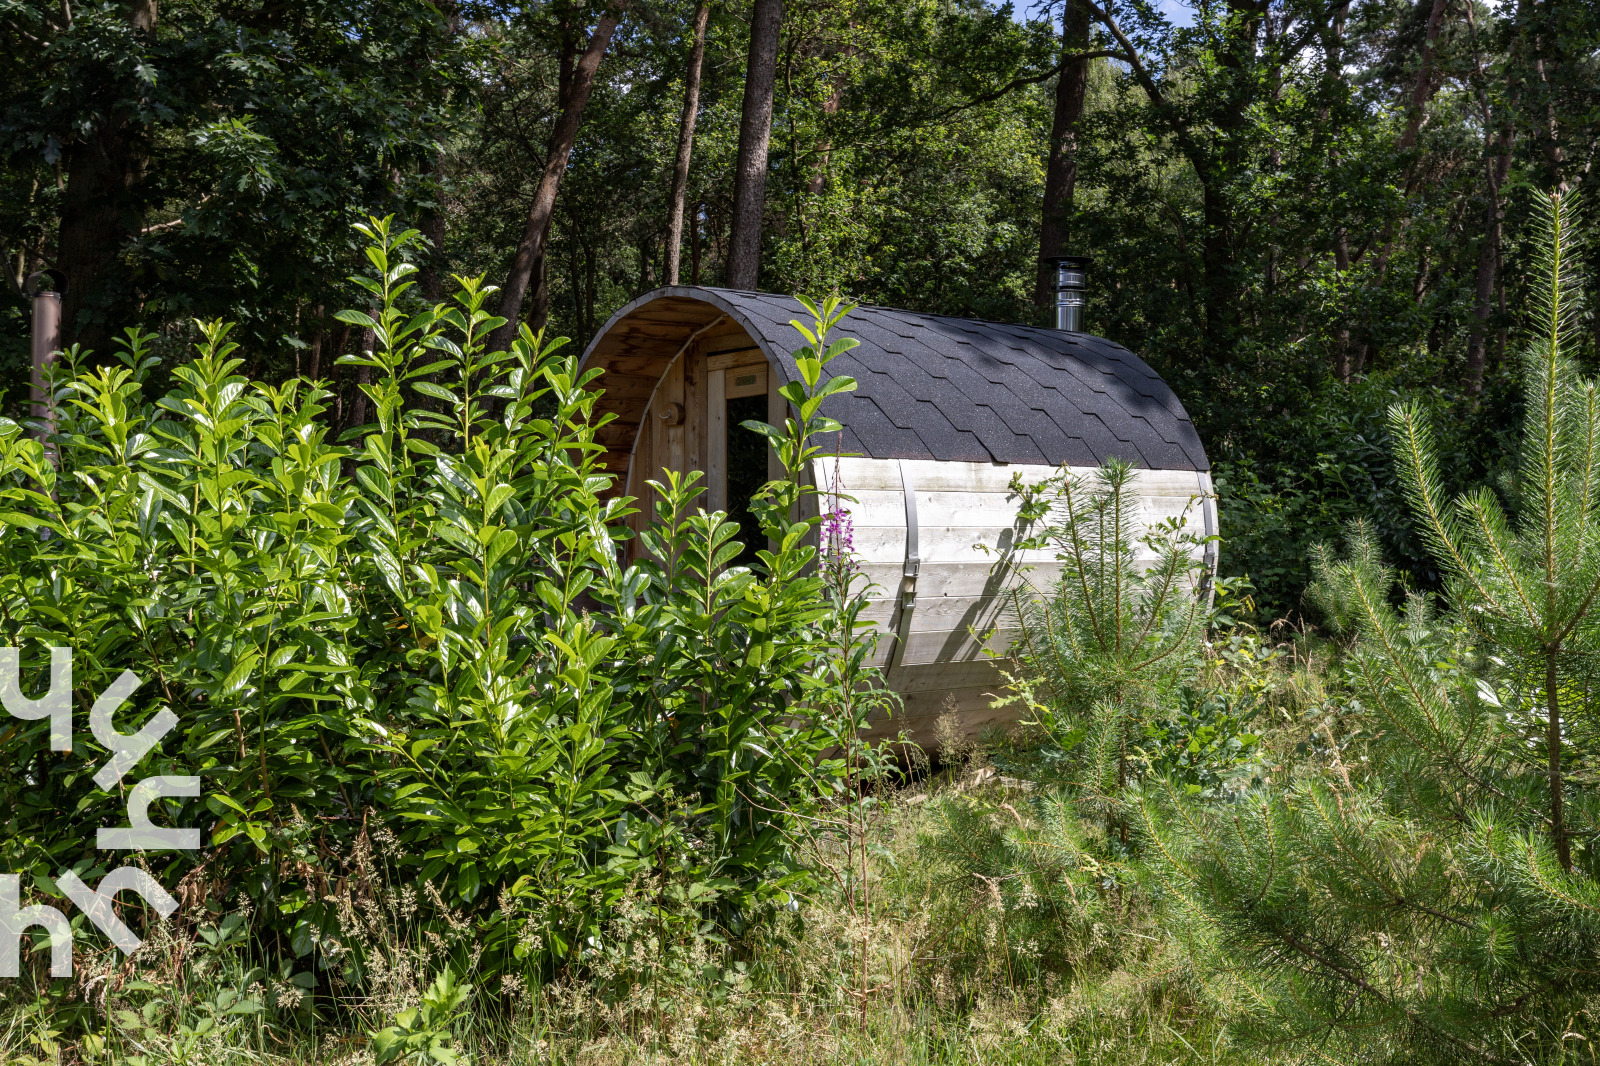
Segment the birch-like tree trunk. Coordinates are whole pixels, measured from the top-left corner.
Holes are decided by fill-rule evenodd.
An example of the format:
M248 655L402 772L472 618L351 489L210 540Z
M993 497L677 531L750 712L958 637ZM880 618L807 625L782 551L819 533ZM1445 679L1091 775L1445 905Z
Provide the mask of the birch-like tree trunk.
M665 280L668 285L679 284L681 248L686 195L698 109L701 76L710 6L703 1L696 9L693 44L685 80L685 97L673 177L666 249Z

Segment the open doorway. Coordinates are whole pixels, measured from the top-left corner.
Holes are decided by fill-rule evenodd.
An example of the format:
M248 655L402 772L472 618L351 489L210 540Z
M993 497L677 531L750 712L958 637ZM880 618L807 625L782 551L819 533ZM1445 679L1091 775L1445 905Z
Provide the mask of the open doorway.
M765 422L767 418L767 399L764 386L761 393L731 398L726 401L726 495L728 516L740 526L739 538L744 546L740 554L730 565L749 566L756 562L756 553L766 539L759 535L759 523L750 508L750 499L768 479L768 447L766 438L742 425L747 421Z
M714 499L740 527L739 538L744 547L731 565L749 566L756 561L756 552L767 542L750 507L750 499L770 478L769 448L764 437L742 425L747 421L768 422L768 366L758 351L724 354L726 364L711 371L721 379L712 382L708 397L712 405L722 407L711 412L712 452L711 473Z
M660 478L663 467L684 474L703 471L705 492L695 505L726 513L739 527L740 552L730 565L752 565L760 548L770 546L750 508L750 498L778 474L779 464L765 437L744 427L743 422L773 422L786 407L774 391L777 381L763 351L742 335L717 335L701 342L702 351L686 352L671 361L656 382L618 380L620 388L649 394L628 457L627 493L643 503L630 523L642 532L657 501L648 481ZM636 558L642 550L642 540L630 539L626 559Z

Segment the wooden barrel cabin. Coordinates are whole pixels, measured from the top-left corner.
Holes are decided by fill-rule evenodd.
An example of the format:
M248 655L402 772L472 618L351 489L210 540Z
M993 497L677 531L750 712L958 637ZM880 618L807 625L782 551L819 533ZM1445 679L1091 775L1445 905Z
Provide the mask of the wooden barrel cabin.
M1144 361L1116 343L1088 334L861 306L839 325L861 345L830 364L830 372L855 377L858 390L831 398L822 410L845 427L810 474L825 491L837 486L849 497L855 550L873 587L868 617L882 626L876 661L905 702L902 715L880 727L933 748L936 720L954 704L963 734L1006 723L1008 713L989 708L999 678L989 651L1004 651L1013 637L994 564L1018 536L1014 473L1037 483L1065 466L1087 474L1108 458L1121 457L1139 467L1139 494L1147 522L1179 516L1209 537L1218 531L1208 460L1194 427L1172 390ZM706 472L706 506L745 518L743 502L778 469L763 440L739 425L748 418L778 423L787 413L776 389L798 376L791 353L806 343L790 321L810 319L790 296L674 285L652 291L619 310L588 346L583 366L603 368L599 409L617 416L601 433L607 469L620 474L624 492L641 499L640 524L649 513L647 483L665 468ZM1059 565L1048 553L1021 553L1042 588ZM1214 570L1215 540L1203 548Z

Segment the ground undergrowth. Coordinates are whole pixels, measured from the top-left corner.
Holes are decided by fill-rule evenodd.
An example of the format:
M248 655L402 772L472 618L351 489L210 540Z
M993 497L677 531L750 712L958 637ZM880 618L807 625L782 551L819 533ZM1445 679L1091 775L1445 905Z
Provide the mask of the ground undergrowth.
M533 991L511 981L480 988L468 974L441 996L428 965L428 943L402 947L404 912L415 896L385 887L375 914L350 916L370 941L389 940L393 965L365 1002L341 1004L345 1018L367 1023L324 1030L295 1008L296 990L253 966L241 919L190 918L188 937L152 938L136 968L84 969L76 1006L104 1021L90 1033L63 1033L71 1003L41 1014L20 987L11 989L0 1046L10 1064L102 1062L142 1066L265 1063L363 1064L381 1061L373 1035L395 1026L423 1038L397 1061L475 1064L770 1063L1266 1063L1233 1045L1223 1031L1227 1006L1148 915L1130 914L1071 929L1080 957L1020 972L1052 945L1007 944L1006 939L1040 935L1039 901L1002 891L1003 883L959 871L947 857L955 831L970 831L972 821L1008 820L1027 833L1043 828L1029 815L1031 793L981 765L965 766L883 796L869 828L875 909L866 925L825 891L768 916L762 929L739 944L711 929L664 943L655 934L660 925L642 893L626 902L588 972ZM858 950L864 936L869 945L867 994L862 997ZM403 1015L438 1000L432 1017Z

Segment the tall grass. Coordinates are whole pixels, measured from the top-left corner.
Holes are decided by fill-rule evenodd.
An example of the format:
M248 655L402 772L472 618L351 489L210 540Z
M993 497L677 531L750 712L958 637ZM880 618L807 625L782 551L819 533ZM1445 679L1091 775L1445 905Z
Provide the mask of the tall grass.
M871 875L877 902L869 939L872 988L864 1013L856 996L861 928L836 891L823 886L735 941L714 926L662 919L659 894L640 887L621 899L588 967L540 988L508 976L469 971L460 981L469 994L442 1024L460 1061L486 1066L714 1063L878 1064L1267 1063L1233 1045L1226 1033L1227 1009L1150 913L1068 925L1049 933L1073 958L1053 972L1014 967L1041 920L1029 905L945 859L949 835L967 818L992 819L1029 835L1045 830L1028 812L1031 789L999 783L975 765L885 796L870 822ZM404 857L389 840L367 854L347 856L352 877L371 878L371 904L344 915L344 934L373 960L371 984L344 1003L338 1026L324 1029L289 985L261 967L245 914L218 918L199 909L148 942L137 980L117 980L118 965L83 973L80 995L101 1021L86 1032L52 1035L48 1016L28 1009L26 992L11 990L1 1051L7 1063L97 1061L143 1066L374 1062L372 1035L427 998L439 959L450 957L469 927L458 913L434 934L416 920L427 892L396 876ZM423 1053L400 1061L446 1062Z

